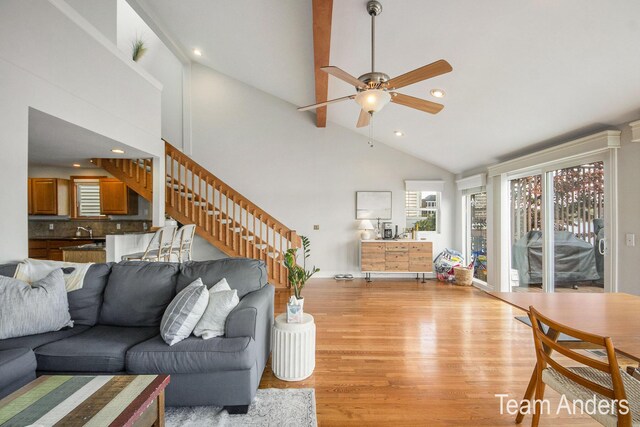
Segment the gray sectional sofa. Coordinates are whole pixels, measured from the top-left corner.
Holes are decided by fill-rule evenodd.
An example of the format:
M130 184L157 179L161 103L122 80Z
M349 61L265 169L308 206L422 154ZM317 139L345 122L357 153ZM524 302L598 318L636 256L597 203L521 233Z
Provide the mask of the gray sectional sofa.
M171 406L213 405L226 407L231 413L245 412L255 395L270 352L270 333L273 322L274 287L268 284L265 264L258 260L232 258L214 261L178 263L124 262L92 265L86 275L83 288L68 293L69 309L75 327L42 334L0 340L0 398L33 379L35 374L60 374L64 373L87 374L171 374L171 379L166 391L166 405ZM172 346L168 346L159 335L159 325L165 309L175 295L198 277L209 287L225 277L232 289L237 289L240 302L227 318L225 336L206 340L192 336ZM0 265L0 275L13 276L16 264ZM1 374L10 370L15 373L9 378Z

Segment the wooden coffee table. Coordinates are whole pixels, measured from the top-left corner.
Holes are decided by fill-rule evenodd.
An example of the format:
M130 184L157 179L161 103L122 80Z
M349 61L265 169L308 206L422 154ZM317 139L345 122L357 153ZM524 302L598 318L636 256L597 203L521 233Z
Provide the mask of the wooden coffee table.
M170 379L168 375L108 375L92 376L57 375L40 377L0 401L0 426L24 426L28 425L57 426L164 426L164 391Z

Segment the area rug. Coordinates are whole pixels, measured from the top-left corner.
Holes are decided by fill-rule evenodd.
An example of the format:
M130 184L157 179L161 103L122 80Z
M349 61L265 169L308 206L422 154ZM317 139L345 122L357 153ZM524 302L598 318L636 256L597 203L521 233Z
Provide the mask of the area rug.
M219 407L206 406L190 407L166 408L165 423L167 427L235 426L252 426L317 427L315 396L314 389L259 389L253 403L249 407L248 413L244 415L231 415L225 410Z

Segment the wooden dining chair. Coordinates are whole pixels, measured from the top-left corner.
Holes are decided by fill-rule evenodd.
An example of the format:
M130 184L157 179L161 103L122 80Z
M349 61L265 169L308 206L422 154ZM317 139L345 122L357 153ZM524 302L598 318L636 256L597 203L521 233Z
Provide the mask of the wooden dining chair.
M532 426L538 426L546 384L572 401L585 401L594 399L598 402L608 400L609 408L614 407L609 413L588 414L602 425L623 427L640 426L640 382L619 368L614 346L611 339L575 329L561 324L541 314L534 307L530 307L529 314L532 326L537 361L536 368L537 379ZM587 356L559 343L557 338L561 333L604 349L607 355L606 362ZM572 362L576 362L582 366L567 366L567 359L557 358L556 354L562 355ZM613 405L611 401L620 402L626 401L627 405ZM543 330L544 325L554 332L545 334Z

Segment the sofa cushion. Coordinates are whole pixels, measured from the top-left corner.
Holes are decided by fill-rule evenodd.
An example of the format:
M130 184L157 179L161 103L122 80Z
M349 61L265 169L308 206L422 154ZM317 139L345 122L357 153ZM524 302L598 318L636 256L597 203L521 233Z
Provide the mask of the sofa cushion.
M238 305L239 301L237 294L237 290L233 290L229 290L214 292L209 292L208 299L208 304L203 314L197 323L193 331L194 335L202 338L206 340L225 335L225 326L228 315Z
M103 299L103 295L110 273L112 263L98 263L89 267L85 276L82 288L68 292L69 312L73 321L77 325L95 325L98 321L101 306Z
M137 374L156 374L160 373L171 374L202 373L250 369L256 362L256 348L255 341L249 337L229 338L213 338L209 340L205 340L192 336L172 346L167 345L159 336L132 347L127 353L126 360L127 372Z
M85 325L78 325L71 328L64 328L58 331L50 332L39 334L0 340L0 350L10 349L23 347L26 348L34 349L49 343L70 337L86 331L90 327Z
M111 268L112 263L99 263L91 266L87 271L84 280L82 288L67 293L69 309L69 313L75 325L93 325L97 323L102 302L102 297ZM0 265L0 276L13 277L17 267L16 263Z
M27 348L18 348L0 351L0 397L3 397L14 391L21 385L31 380L35 379L36 361L33 351Z
M201 278L204 284L209 288L218 283L221 279L225 278L231 288L237 290L240 299L245 295L261 288L267 284L267 273L265 263L262 261L244 258L227 258L225 259L199 262L193 261L180 264L180 275L178 279L177 292L181 290L198 278Z
M158 333L157 327L124 327L97 325L77 335L39 347L35 351L39 371L52 372L84 372L101 373L122 372L125 368L125 357L127 350L137 344L150 338Z
M74 326L69 314L67 295L62 270L57 268L43 278L30 284L16 279L5 277L0 277L0 339L10 338L59 330L68 326Z
M176 293L176 281L179 270L179 265L175 263L151 262L130 261L113 264L104 295L104 299L100 315L99 324L138 327L153 326L158 327L165 310Z

